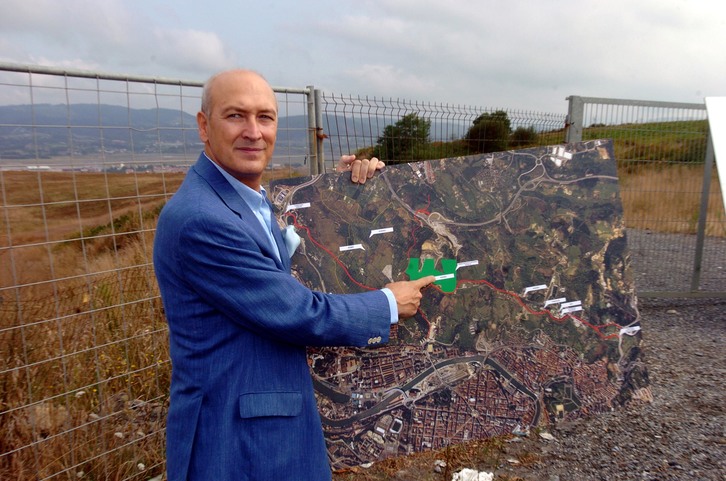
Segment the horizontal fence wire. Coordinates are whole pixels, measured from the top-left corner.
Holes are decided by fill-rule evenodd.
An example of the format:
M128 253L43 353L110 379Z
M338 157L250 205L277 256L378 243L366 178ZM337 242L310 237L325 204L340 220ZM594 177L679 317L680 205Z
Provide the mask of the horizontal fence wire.
M142 480L161 479L165 467L164 444L171 368L166 324L151 261L156 218L162 206L176 190L202 149L195 122L202 84L171 79L154 79L0 64L0 479L28 480L91 479ZM275 88L280 111L276 151L265 177L304 175L314 172L321 153L329 172L342 154L379 155L388 162L467 156L485 148L510 149L563 143L568 119L559 114L319 93L319 111L311 111L313 88ZM673 169L695 170L704 163L697 149L691 159L661 153L656 145L669 135L678 143L701 147L700 127L690 124L705 121L701 112L678 129L668 130L669 115L622 110L612 107L589 107L583 134L613 138L622 158L624 203L641 206L640 197L672 195L668 179L654 176ZM633 223L637 255L646 260L666 259L665 271L676 269L661 244L647 243L663 235L694 239L693 231L662 232L661 226L690 227L694 213L689 209L686 221L675 219L660 206L643 205L645 219L659 228ZM705 257L702 288L723 289L723 279L705 271L719 268L724 257L723 236L723 218L709 225L708 249L714 248L714 257ZM657 290L672 278L657 275L646 288ZM636 155L625 155L650 135L653 140ZM668 247L681 253L691 248L685 242ZM700 192L697 183L687 187L689 197ZM682 287L667 284L661 290L676 291ZM694 268L686 263L684 277ZM427 132L421 145L421 129ZM500 130L504 118L508 128Z

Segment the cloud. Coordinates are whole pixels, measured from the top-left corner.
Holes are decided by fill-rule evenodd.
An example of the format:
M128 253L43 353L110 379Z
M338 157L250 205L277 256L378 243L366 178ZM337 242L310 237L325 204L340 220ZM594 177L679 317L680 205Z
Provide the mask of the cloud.
M717 0L657 0L594 2L559 0L543 3L513 0L504 7L499 1L483 0L364 0L357 3L355 12L325 17L315 25L315 31L327 42L335 44L330 49L349 71L363 70L355 64L377 66L376 74L359 83L362 92L378 95L382 93L449 102L522 108L565 110L567 95L579 95L698 102L695 93L718 89L716 80L726 75L726 64L719 50L726 39L726 4ZM340 78L347 83L349 76Z
M3 32L4 41L0 43L0 57L18 62L79 69L88 68L117 72L119 67L130 70L135 74L160 76L179 75L187 76L197 72L208 72L234 65L236 56L226 48L223 41L216 33L197 29L174 28L158 25L157 21L132 8L134 4L117 0L65 0L61 2L50 0L3 0L0 28Z
M90 69L106 72L202 80L214 71L240 65L260 70L277 85L300 86L313 84L332 93L347 93L479 106L560 111L566 109L565 96L576 95L700 102L699 95L725 95L722 79L726 76L726 61L720 51L726 40L726 4L721 0L612 0L608 1L552 0L548 2L481 0L359 0L355 2L320 0L319 8L310 9L292 0L278 0L272 5L253 4L242 6L235 0L219 0L220 15L195 2L99 0L2 0L0 7L0 59L20 63L40 63Z
M353 92L363 93L367 91L378 92L385 92L388 97L399 97L411 99L420 98L428 95L435 86L433 79L419 76L412 72L389 65L377 64L365 64L353 69L346 70L343 76L346 83L350 85Z
M177 71L185 72L208 71L210 75L216 71L237 66L237 57L227 49L223 41L216 33L196 30L166 29L156 28L153 33L152 42L146 47L156 64L165 67L171 68Z
M129 34L133 34L134 15L122 1L116 0L95 1L91 0L65 0L61 2L50 0L3 0L3 11L0 17L0 29L6 34L13 34L34 37L40 41L52 41L68 47L81 49L91 47L96 42L101 46L125 44Z

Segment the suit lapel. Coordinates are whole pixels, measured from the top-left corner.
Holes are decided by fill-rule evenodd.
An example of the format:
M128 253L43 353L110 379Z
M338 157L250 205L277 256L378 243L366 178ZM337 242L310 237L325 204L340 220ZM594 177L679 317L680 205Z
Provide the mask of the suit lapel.
M290 257L284 239L283 239L281 231L274 215L274 208L269 200L270 199L266 199L271 212L271 218L272 232L274 239L277 244L281 259L282 264L284 269L289 272L290 270Z
M253 236L264 252L275 261L278 267L289 272L290 268L289 256L276 221L273 214L272 223L272 232L280 253L280 261L272 250L268 238L251 209L212 163L202 153L198 160L192 168L206 181L222 200L229 209L237 214L245 224L245 228ZM268 205L271 205L268 198Z

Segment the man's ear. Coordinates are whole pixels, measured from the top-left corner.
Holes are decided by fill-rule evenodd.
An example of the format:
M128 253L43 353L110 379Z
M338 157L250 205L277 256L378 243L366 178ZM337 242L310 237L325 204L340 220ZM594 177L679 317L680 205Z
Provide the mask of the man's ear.
M196 119L197 120L199 137L203 143L206 143L208 139L208 135L207 130L208 120L206 116L203 112L199 111L197 114Z

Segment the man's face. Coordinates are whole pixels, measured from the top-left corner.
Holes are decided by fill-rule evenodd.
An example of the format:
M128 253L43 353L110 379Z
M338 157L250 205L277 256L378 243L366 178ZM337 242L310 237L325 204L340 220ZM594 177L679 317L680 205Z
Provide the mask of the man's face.
M277 105L274 92L264 79L251 72L239 71L231 71L217 76L209 87L210 91L208 114L200 111L197 116L200 138L205 144L205 153L231 175L252 188L259 191L261 177L273 154L277 130Z

